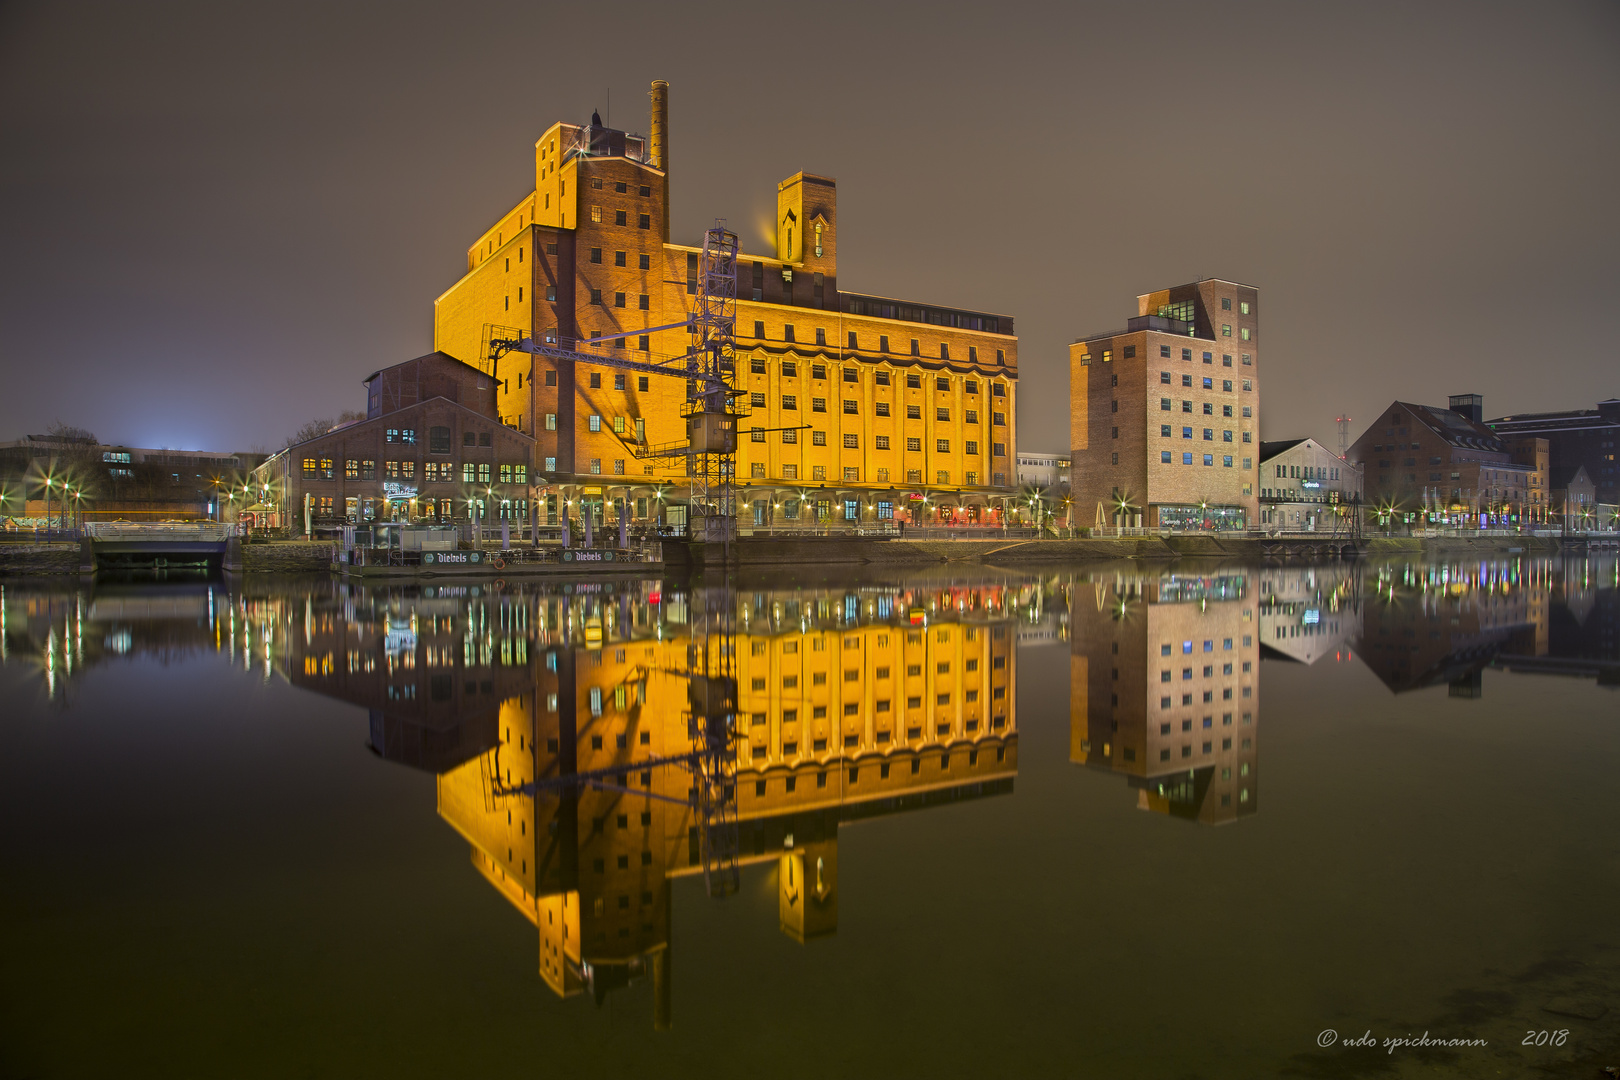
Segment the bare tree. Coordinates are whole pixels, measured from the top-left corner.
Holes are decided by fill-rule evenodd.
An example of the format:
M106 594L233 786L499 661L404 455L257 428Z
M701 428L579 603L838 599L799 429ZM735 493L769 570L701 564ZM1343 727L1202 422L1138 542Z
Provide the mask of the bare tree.
M346 410L338 414L337 419L316 419L306 422L287 437L285 445L290 446L313 439L325 434L334 427L366 419L364 411Z

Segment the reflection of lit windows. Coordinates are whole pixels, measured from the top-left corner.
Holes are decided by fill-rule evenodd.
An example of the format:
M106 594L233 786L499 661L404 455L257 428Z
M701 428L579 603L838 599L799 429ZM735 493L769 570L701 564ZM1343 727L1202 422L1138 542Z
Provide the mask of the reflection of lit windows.
M601 715L602 709L602 695L601 688L597 687L592 687L589 692L589 700L591 715L596 716Z

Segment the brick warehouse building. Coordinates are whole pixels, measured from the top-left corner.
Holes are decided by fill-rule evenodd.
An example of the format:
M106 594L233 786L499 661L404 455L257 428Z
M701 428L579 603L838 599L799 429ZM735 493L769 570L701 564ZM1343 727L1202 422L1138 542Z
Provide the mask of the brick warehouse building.
M1216 278L1138 296L1138 313L1125 330L1087 337L1071 345L1071 487L1076 522L1113 527L1245 529L1257 522L1256 472L1259 420L1258 292L1255 288Z
M1549 484L1546 441L1538 438L1520 444L1493 431L1481 422L1481 399L1476 395L1452 396L1449 409L1394 401L1347 450L1346 461L1363 469L1365 501L1385 519L1408 514L1435 524L1508 526L1546 521Z
M1010 317L839 291L837 275L838 228L835 181L803 172L778 184L775 253L740 256L737 313L738 384L753 412L742 422L737 455L739 515L744 525L814 517L839 520L925 516L902 508L928 506L927 517L991 521L1014 485L1017 341ZM553 124L535 145L535 187L467 250L467 273L435 302L435 348L490 369L501 423L535 438L534 478L542 524L556 521L559 506L578 499L600 516L617 503L637 517L658 514L658 496L685 480L684 458L647 460L649 448L686 442L684 381L512 353L489 367L485 327L496 325L568 340L630 332L595 348L614 357L655 361L684 353L691 339L685 329L653 330L685 318L696 291L699 248L669 243L667 85L655 82L649 139L600 125Z
M259 504L248 512L254 524L304 530L306 515L312 528L378 520L449 521L466 518L527 520L533 438L499 422L493 380L485 373L443 353L433 353L375 372L363 381L367 389L366 418L289 447L266 460L253 475Z

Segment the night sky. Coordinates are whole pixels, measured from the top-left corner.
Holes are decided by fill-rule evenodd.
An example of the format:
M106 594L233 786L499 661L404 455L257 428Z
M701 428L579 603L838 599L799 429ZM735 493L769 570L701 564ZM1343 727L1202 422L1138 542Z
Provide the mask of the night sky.
M361 377L431 349L432 301L464 271L465 246L533 186L533 141L555 119L583 122L598 107L613 126L646 131L648 82L670 81L673 241L691 243L719 215L761 252L778 180L802 169L838 178L843 288L1016 316L1021 344L1020 450L1067 448L1067 343L1125 325L1138 293L1213 275L1260 288L1263 438L1313 436L1336 448L1335 415L1348 409L1358 431L1393 398L1444 405L1448 393L1482 392L1487 415L1582 406L1620 394L1615 328L1620 302L1620 4L1588 3L710 4L647 4L3 4L0 13L0 440L42 431L56 418L134 446L271 450L304 420L363 406Z

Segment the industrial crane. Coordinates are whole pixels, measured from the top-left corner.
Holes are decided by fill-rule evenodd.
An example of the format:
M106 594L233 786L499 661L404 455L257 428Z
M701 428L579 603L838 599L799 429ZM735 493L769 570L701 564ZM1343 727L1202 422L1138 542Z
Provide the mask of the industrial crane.
M735 349L738 237L719 222L704 234L695 301L687 319L662 326L569 340L550 330L537 338L532 331L488 325L484 333L484 351L495 377L501 356L518 351L566 363L582 363L687 380L687 398L680 411L688 427L688 441L654 446L639 444L633 451L639 460L685 458L690 494L689 532L694 540L728 546L736 535L735 455L738 421L749 415L744 391L737 389ZM730 589L705 588L702 606L694 605L691 650L684 674L688 681L688 731L693 749L687 753L635 763L637 768L679 766L693 774L690 803L701 819L703 873L709 895L721 897L734 893L739 885L735 778L737 693L734 615ZM635 361L588 350L631 336L687 328L695 339L688 352L656 362ZM500 793L533 796L545 790L563 793L587 786L655 798L670 797L624 786L626 766L585 773L574 772Z
M695 541L728 544L736 537L735 463L737 422L749 415L744 391L736 388L735 332L738 237L719 222L705 233L698 274L696 298L688 318L676 323L585 338L563 338L553 330L536 337L533 332L490 324L484 328L484 353L495 375L500 358L510 352L521 352L569 363L582 363L687 380L688 392L680 414L687 420L688 440L654 447L639 445L633 451L639 460L685 458L690 494L689 532ZM656 362L637 361L586 350L635 335L686 328L696 339L688 352Z

